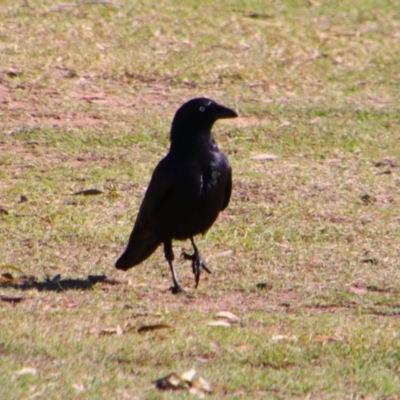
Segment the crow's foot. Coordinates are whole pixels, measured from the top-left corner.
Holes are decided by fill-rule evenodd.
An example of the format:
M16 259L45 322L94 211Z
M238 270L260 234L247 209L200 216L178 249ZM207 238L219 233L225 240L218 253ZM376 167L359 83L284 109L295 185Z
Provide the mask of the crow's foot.
M170 287L170 291L174 294L186 294L186 291L179 285L175 285Z
M211 274L212 273L210 269L206 266L200 255L196 250L193 254L189 254L185 252L182 252L181 256L186 260L188 260L192 261L192 269L195 279L195 288L197 288L199 283L200 277L201 269L204 269L207 273Z

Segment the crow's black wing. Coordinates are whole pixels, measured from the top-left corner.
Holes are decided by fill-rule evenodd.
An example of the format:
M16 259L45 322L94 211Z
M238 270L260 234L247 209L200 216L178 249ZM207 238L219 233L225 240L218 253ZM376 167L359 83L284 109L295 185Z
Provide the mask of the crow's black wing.
M168 160L166 156L158 165L154 171L149 185L140 208L134 227L130 236L126 250L116 262L116 268L126 270L140 263L146 259L154 252L161 242L155 231L154 217L158 208L162 203L171 187L174 181L174 174L172 169L168 165Z
M230 200L232 189L232 170L227 160L224 155L228 168L227 171L228 176L227 183L225 190L223 204L221 210L221 211L225 209L228 205Z
M134 229L142 229L148 225L154 215L170 189L174 181L175 174L173 169L169 165L167 156L159 163L154 171L149 185L144 198L140 207Z

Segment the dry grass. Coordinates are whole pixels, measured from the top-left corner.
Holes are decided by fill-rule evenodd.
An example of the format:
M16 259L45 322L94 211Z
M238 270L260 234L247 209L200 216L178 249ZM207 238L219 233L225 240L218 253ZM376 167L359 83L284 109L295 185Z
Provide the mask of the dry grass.
M162 376L194 367L214 386L209 398L399 398L400 324L399 232L400 178L399 55L400 24L396 1L382 1L379 7L365 0L341 2L339 6L328 2L226 1L218 3L130 2L65 6L48 0L22 2L3 1L0 12L0 210L0 266L12 265L35 277L36 281L7 281L0 284L0 296L23 298L18 303L1 300L0 381L3 397L13 399L46 398L190 398L187 392L158 392L150 382ZM208 234L196 240L215 275L202 277L199 290L190 297L169 294L170 276L161 251L127 274L112 268L126 241L151 172L168 147L168 127L177 106L187 99L204 94L238 110L242 118L215 126L216 141L228 156L234 169L233 201ZM241 318L229 328L207 326L219 311L231 311ZM188 266L181 260L177 265L183 284L190 289L194 283ZM175 328L138 334L139 326L162 323ZM93 284L87 277L97 273L119 281ZM104 192L96 196L73 196L76 191L93 188ZM176 256L189 243L175 243ZM17 271L3 267L2 272L18 275ZM273 155L272 159L256 159L261 155ZM26 366L35 370L21 375Z

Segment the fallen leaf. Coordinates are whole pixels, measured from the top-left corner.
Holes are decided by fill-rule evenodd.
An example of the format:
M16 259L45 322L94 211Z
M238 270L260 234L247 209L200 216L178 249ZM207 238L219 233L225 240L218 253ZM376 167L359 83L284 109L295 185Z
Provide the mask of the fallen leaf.
M364 194L360 196L361 200L366 204L371 204L375 202L376 200L376 198L368 194Z
M167 324L155 324L153 325L142 326L136 331L139 333L141 333L153 331L163 329L169 329L173 328L173 327Z
M247 352L251 352L255 350L255 346L250 344L242 344L238 346L237 345L237 349L241 351Z
M84 190L73 193L73 195L98 195L103 193L103 192L97 189L86 189L88 190Z
M272 161L277 159L278 157L278 156L271 154L257 154L259 155L255 155L251 157L250 158L250 159L260 161Z
M378 161L373 164L377 167L387 166L392 168L399 167L400 167L400 163L399 165L396 161L388 159L383 159L385 160Z
M83 383L75 383L77 384L73 384L72 386L76 391L78 393L84 392L85 391L85 387Z
M8 69L10 70L4 71L7 76L12 77L16 77L22 75L22 72L14 68L13 68Z
M21 195L18 201L18 203L23 203L28 201L28 200L27 196L23 195Z
M212 388L210 383L206 380L200 376L197 381L196 384L196 385L204 391L208 392L212 392Z
M212 390L210 383L201 377L195 378L197 371L193 368L179 375L177 373L173 372L166 376L162 378L158 379L154 381L156 388L160 390L187 390L192 395L196 396L200 398L205 398L206 393L210 393Z
M119 336L123 335L124 332L120 325L117 325L116 329L116 333L118 337Z
M204 392L201 388L194 387L190 387L189 392L192 396L195 396L199 398L204 399L206 396Z
M215 353L217 353L221 350L220 346L216 343L215 342L211 342L209 345L210 349L211 350Z
M293 341L297 341L297 336L293 335L273 335L272 338L273 341L282 341L286 340Z
M202 363L206 363L210 361L211 359L210 357L204 356L195 356L195 360L200 362Z
M115 328L111 328L95 329L90 332L101 336L110 335L115 335L119 336L123 334L124 332L120 325L116 325L118 326Z
M36 376L37 374L38 373L36 368L30 367L25 367L15 373L19 376L31 374Z
M197 373L197 371L193 368L189 370L188 370L181 374L181 379L187 382L192 382Z
M272 14L268 14L253 12L246 14L246 17L253 19L266 19L273 18Z
M321 335L317 335L315 338L315 340L319 342L323 342L323 344L335 342L342 342L345 340L341 337L332 337Z
M227 321L221 320L213 320L215 321L210 321L207 325L207 326L220 327L231 327L231 326Z
M116 329L114 328L105 328L103 329L95 329L91 332L93 333L101 336L112 335L116 334Z
M366 287L356 286L350 286L349 290L353 293L360 295L363 294L367 293L367 291Z
M224 318L230 321L234 322L238 322L240 321L239 317L238 317L234 314L228 311L222 311L218 313L217 312L217 317L222 318Z
M4 273L0 275L0 283L14 283L15 281L14 277L9 273Z
M0 207L0 215L3 214L4 215L8 215L9 213L7 210L2 207Z
M365 258L361 260L362 263L377 264L378 262L376 258Z
M228 257L234 254L234 251L232 250L228 250L226 251L210 255L207 260L209 260L224 257Z
M15 296L0 296L0 300L6 302L14 303L18 303L25 299L23 297Z
M267 290L271 290L273 287L274 286L270 283L266 282L260 282L256 284L256 286L258 289Z
M188 385L181 380L179 376L175 373L172 373L162 378L158 379L152 382L154 383L156 388L162 390L166 390L170 389L174 390L183 389L187 389Z

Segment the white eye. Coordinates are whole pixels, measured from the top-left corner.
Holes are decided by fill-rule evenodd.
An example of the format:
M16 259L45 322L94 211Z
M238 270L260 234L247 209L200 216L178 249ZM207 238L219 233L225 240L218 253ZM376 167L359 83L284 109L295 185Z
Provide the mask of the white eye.
M199 107L200 112L204 112L205 111L205 107L204 106L200 106L200 109Z

